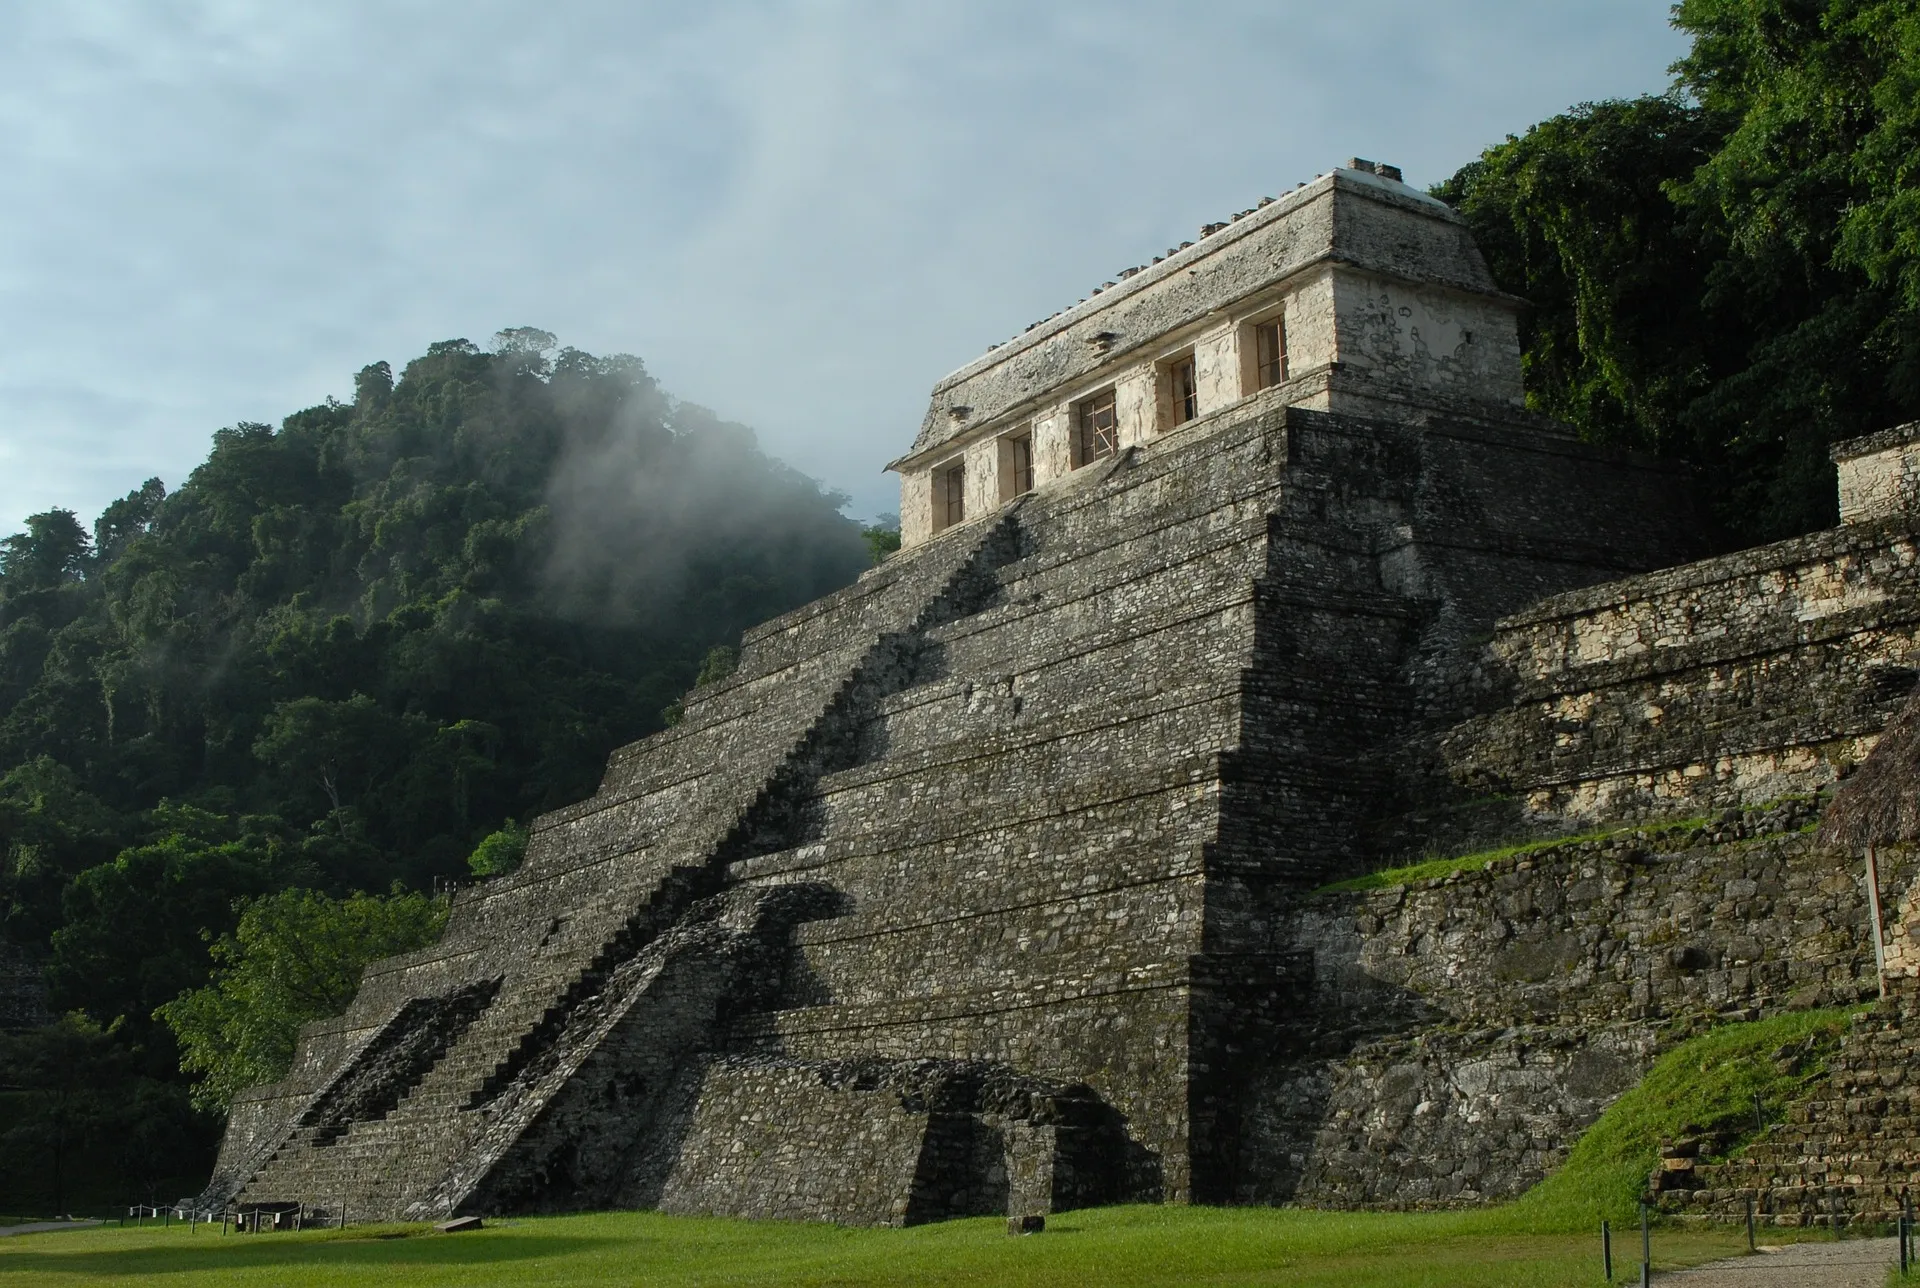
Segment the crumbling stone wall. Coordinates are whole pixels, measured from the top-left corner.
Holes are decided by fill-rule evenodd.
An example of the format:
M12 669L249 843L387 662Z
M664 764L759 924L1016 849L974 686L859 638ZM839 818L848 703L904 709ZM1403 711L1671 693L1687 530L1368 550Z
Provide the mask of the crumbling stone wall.
M1749 1202L1759 1223L1786 1227L1872 1225L1884 1228L1896 1221L1911 1190L1920 1184L1920 1075L1920 990L1910 978L1900 978L1871 1009L1854 1016L1836 1051L1825 1057L1826 1072L1805 1099L1784 1109L1759 1135L1726 1158L1700 1159L1700 1141L1678 1142L1666 1152L1682 1160L1649 1178L1662 1208L1687 1216L1732 1221L1744 1218ZM1792 1067L1805 1064L1807 1053L1786 1048L1771 1057Z
M1123 1123L1089 1088L1023 1076L1002 1066L954 1060L797 1062L786 1058L733 1057L710 1064L698 1088L695 1117L660 1189L641 1196L670 1212L728 1212L752 1217L901 1225L972 1215L1040 1214L1118 1200L1139 1187L1126 1171L1141 1159L1127 1148Z
M1851 526L1550 598L1500 623L1480 677L1485 714L1452 730L1441 751L1451 775L1473 795L1513 795L1531 818L1550 827L1613 818L1680 814L1820 790L1864 756L1892 710L1914 689L1920 635L1920 539L1904 524L1880 523Z
M1239 1198L1327 1205L1448 1206L1513 1197L1557 1166L1583 1128L1638 1079L1661 1049L1709 1024L1816 1006L1852 1004L1876 989L1863 873L1811 843L1812 802L1790 802L1767 810L1728 811L1697 828L1632 833L1556 846L1473 870L1366 892L1328 892L1300 902L1274 921L1275 939L1311 953L1313 988L1290 1048L1249 1091L1247 1158ZM1882 875L1892 890L1913 880L1912 860L1901 856Z
M1920 422L1913 422L1836 445L1831 452L1837 468L1839 510L1842 523L1910 522L1920 514Z

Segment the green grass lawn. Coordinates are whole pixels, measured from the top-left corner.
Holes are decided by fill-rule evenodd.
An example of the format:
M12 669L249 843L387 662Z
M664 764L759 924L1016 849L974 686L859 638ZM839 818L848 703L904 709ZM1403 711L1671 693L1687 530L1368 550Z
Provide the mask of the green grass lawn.
M622 1213L516 1220L453 1236L413 1227L245 1236L155 1227L53 1233L0 1239L0 1283L12 1288L148 1282L244 1286L587 1285L1208 1285L1339 1285L1343 1288L1484 1285L1543 1287L1602 1284L1597 1233L1549 1235L1490 1233L1489 1213L1400 1214L1160 1207L1119 1207L1055 1215L1040 1235L1011 1239L999 1219L966 1220L897 1231ZM1743 1250L1744 1234L1730 1230L1657 1230L1655 1267L1692 1264ZM1616 1278L1624 1282L1637 1273L1637 1234L1616 1240Z

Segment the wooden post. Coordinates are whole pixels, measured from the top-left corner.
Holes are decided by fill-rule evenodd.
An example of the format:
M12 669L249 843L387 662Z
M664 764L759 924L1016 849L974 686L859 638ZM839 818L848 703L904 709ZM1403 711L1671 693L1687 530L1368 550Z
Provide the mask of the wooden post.
M1879 997L1883 1000L1887 994L1884 935L1879 893L1876 851L1872 844L1866 847L1866 871L1876 964Z
M1649 1221L1649 1205L1643 1201L1640 1206L1642 1242L1641 1288L1651 1288L1650 1226Z

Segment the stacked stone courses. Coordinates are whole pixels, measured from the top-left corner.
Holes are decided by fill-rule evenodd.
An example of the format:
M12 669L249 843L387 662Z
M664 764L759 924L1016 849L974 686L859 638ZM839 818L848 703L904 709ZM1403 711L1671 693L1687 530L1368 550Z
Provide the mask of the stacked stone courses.
M1626 581L1555 597L1501 623L1483 673L1491 712L1450 732L1446 751L1455 777L1484 791L1515 793L1538 818L1580 820L1682 813L1818 790L1863 756L1893 708L1914 686L1913 654L1920 643L1920 537L1904 524L1883 521L1858 524Z
M1844 529L1703 562L1684 473L1582 444L1521 408L1514 315L1452 212L1381 174L1341 171L1234 223L944 380L901 472L908 545L851 587L747 632L734 674L688 693L678 725L613 753L594 797L537 820L520 870L459 893L440 944L370 966L346 1015L305 1028L288 1078L238 1098L207 1198L392 1218L607 1207L891 1224L1132 1200L1445 1206L1507 1196L1556 1165L1576 1135L1672 1041L1711 1022L1858 998L1872 976L1861 884L1806 839L1820 791L1866 749L1915 678L1915 546L1885 460L1907 437L1841 460L1859 503ZM1143 417L1168 353L1202 367L1200 415L1178 426L1123 417L1119 450L1088 462L1043 457L1031 493L976 488L963 520L934 531L929 471L954 456L984 470L1009 423L1055 434L1090 382L1117 381ZM1645 827L1376 892L1321 889L1404 856L1573 830L1624 817ZM1245 385L1247 326L1284 317L1298 362L1277 384Z
M1661 1049L1712 1024L1799 1009L1855 1003L1875 988L1863 885L1809 839L1817 801L1790 801L1766 809L1726 811L1697 825L1649 829L1546 848L1477 869L1370 891L1324 893L1304 901L1274 928L1278 940L1313 953L1312 1022L1295 1029L1293 1055L1272 1062L1252 1094L1250 1141L1262 1158L1242 1199L1336 1206L1449 1206L1512 1197L1543 1177L1606 1105L1636 1083ZM1903 858L1884 875L1905 883L1914 873Z
M1788 1227L1892 1224L1901 1213L1903 1201L1920 1180L1920 990L1908 979L1896 981L1888 996L1854 1017L1837 1050L1827 1060L1826 1073L1806 1099L1792 1105L1771 1107L1774 1120L1725 1159L1699 1159L1694 1165L1659 1177L1661 1207L1680 1215L1726 1221L1743 1218L1750 1202L1761 1223Z

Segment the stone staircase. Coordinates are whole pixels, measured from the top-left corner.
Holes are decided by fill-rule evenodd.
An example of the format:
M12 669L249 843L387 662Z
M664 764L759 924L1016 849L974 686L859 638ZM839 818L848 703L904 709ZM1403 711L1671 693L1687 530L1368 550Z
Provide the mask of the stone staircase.
M406 1034L437 1009L432 997L403 997L296 1110L290 1122L254 1151L255 1161L223 1157L211 1202L303 1202L326 1210L340 1204L366 1216L440 1216L458 1206L465 1194L444 1182L454 1173L476 1181L486 1168L463 1165L463 1155L488 1131L488 1107L508 1089L528 1080L617 971L723 885L728 864L788 845L806 822L801 809L816 779L857 753L850 742L870 705L909 681L926 630L980 608L996 588L991 569L1017 548L1019 526L1012 513L930 552L895 583L891 612L868 612L854 622L857 653L840 639L768 668L750 640L736 681L689 701L686 725L660 740L665 754L650 764L617 757L596 800L541 822L524 869L486 893L520 897L504 910L519 919L519 943L498 944L500 925L457 905L447 942L491 930L497 966L481 980L489 1001L428 1059L401 1065L380 1058L387 1044L422 1046ZM593 816L665 792L685 805L688 760L702 762L704 795L722 797L746 775L752 793L717 818L711 808L682 813L672 849L693 862L609 847ZM785 706L811 713L783 745L763 699L739 694L753 682L825 657L828 691L817 699L789 680ZM527 916L544 910L525 888L612 861L616 867L601 880L598 900L551 909L561 916ZM343 1101L342 1087L364 1081L379 1084L361 1117L328 1110ZM759 629L777 654L804 626L781 632ZM730 734L692 758L685 751L716 728ZM638 830L629 807L623 831L630 845ZM581 834L572 844L554 834L570 828ZM477 985L469 982L447 996L469 994Z
M1725 1220L1742 1219L1749 1199L1760 1222L1782 1226L1838 1226L1890 1224L1901 1210L1902 1195L1910 1190L1920 1196L1920 980L1890 979L1890 996L1855 1017L1828 1065L1828 1072L1808 1098L1788 1107L1784 1121L1773 1124L1728 1160L1692 1166L1666 1163L1655 1182L1675 1187L1659 1193L1662 1205L1675 1212Z

